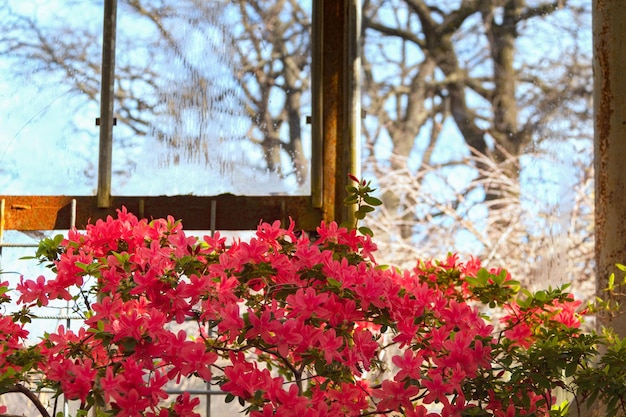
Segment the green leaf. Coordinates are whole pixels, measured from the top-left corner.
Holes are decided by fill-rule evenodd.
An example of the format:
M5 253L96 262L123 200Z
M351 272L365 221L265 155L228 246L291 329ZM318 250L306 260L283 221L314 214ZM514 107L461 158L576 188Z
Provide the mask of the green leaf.
M373 231L369 228L364 226L362 226L358 228L358 230L361 234L370 236L371 237L375 236L374 235Z
M501 286L504 281L504 278L500 275L491 274L490 278L491 278L495 285L496 284L497 286Z
M321 360L317 360L315 363L314 367L317 374L320 375L325 375L326 373L326 366L325 362Z
M566 377L570 377L575 374L578 364L577 362L571 362L567 364L565 370L565 375Z
M138 341L129 337L128 337L124 339L123 338L122 343L121 343L125 350L125 351L130 352L134 350L138 342Z
M358 201L358 196L356 195L351 195L343 199L344 205L349 205L356 204Z
M505 282L506 286L517 287L521 286L521 283L519 281L515 280L509 280Z
M478 270L476 274L476 278L483 286L487 284L489 279L491 275L485 268L482 268Z
M615 274L613 273L611 273L608 279L608 283L607 290L609 291L613 291L615 287L614 288L615 278Z
M470 276L466 276L465 279L466 282L470 285L474 287L481 287L483 286L481 282L476 278Z
M350 229L352 227L352 223L347 221L342 222L339 226L339 227L346 228Z
M532 293L527 289L525 288L521 288L520 292L525 296L528 297L532 297Z
M383 202L379 199L378 198L367 195L365 195L364 197L363 195L363 200L368 204L372 206L379 206L383 204Z
M553 405L551 410L550 412L550 416L561 417L567 416L569 413L569 407L570 405L568 401L564 401L559 405Z
M341 287L341 286L340 282L332 278L327 278L327 282L329 286L337 288Z

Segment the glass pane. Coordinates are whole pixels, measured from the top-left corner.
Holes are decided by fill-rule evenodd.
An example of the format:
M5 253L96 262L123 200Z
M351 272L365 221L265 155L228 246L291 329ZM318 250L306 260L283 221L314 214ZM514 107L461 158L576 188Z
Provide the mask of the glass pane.
M18 195L57 195L71 193L78 195L89 195L95 192L97 163L98 133L95 120L99 113L97 103L99 91L99 66L87 65L86 56L99 57L101 47L98 38L101 27L101 2L72 1L71 7L61 7L57 1L29 1L9 0L0 2L0 126L0 193ZM84 16L95 16L85 20Z
M310 131L305 121L310 112L310 40L311 0L272 1L122 0L118 1L115 112L112 195L240 194L252 195L309 194ZM3 194L95 194L99 129L94 124L99 114L103 0L37 1L0 0L0 124L0 188Z
M115 130L113 195L138 195L185 194L210 195L228 192L236 194L254 195L275 193L308 194L308 164L310 136L305 120L309 106L309 58L310 1L267 1L245 2L163 0L159 1L134 0L122 2L118 14L117 59L117 116L121 123Z

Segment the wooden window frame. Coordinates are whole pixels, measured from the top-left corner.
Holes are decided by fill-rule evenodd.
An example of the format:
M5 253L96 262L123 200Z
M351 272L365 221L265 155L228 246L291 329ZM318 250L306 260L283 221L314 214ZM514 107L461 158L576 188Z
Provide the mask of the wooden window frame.
M360 95L359 84L360 60L358 56L360 29L360 0L313 0L312 25L312 113L311 118L313 142L311 169L311 196L269 196L255 197L226 194L214 196L136 196L122 197L110 195L111 183L111 153L114 118L113 102L115 33L117 0L105 0L103 24L103 66L101 99L98 189L96 196L46 196L0 195L0 246L4 229L21 231L66 229L72 226L82 228L89 222L112 215L123 206L140 217L155 218L171 215L182 222L188 230L254 230L261 220L268 221L294 219L299 229L313 230L323 221L350 221L352 211L342 205L348 172L360 176Z

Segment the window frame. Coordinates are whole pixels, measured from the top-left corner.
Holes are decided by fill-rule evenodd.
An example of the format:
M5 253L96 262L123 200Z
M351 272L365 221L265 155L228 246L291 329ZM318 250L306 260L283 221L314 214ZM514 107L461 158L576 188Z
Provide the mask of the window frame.
M352 221L352 212L342 204L348 173L360 176L360 92L359 87L360 61L358 54L360 39L360 0L327 0L313 1L312 22L312 114L310 120L312 131L311 194L307 196L240 196L229 194L210 196L111 196L111 168L112 138L115 123L113 106L115 57L115 31L117 11L117 0L105 0L103 20L103 62L100 117L96 120L100 128L98 181L98 189L96 196L52 196L0 195L0 246L2 246L2 230L41 230L64 229L74 225L81 228L90 222L112 215L123 206L140 217L155 218L171 215L182 222L189 230L251 230L256 228L260 220L268 221L293 219L299 229L313 230L323 221ZM345 48L337 48L338 42Z

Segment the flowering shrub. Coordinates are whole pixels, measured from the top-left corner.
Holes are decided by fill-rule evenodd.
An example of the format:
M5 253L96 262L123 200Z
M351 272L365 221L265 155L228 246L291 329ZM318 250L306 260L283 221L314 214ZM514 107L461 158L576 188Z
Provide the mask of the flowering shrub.
M560 288L528 293L503 270L485 270L475 258L462 263L454 254L441 261L418 261L413 270L402 271L375 263L376 246L371 237L332 223L319 225L316 240L296 232L293 222L284 229L279 222L260 224L253 239L228 244L218 233L200 239L186 235L180 222L168 219L140 220L122 208L117 215L88 226L84 233L72 229L66 239L45 239L36 255L54 271L54 279L20 280L17 290L21 312L0 317L0 393L12 390L34 373L43 374L42 385L81 402L81 411L99 407L99 416L194 416L199 400L184 394L168 404L165 384L193 376L220 384L228 402L237 399L252 417L281 416L301 417L386 415L421 416L556 416L566 414L566 407L555 402L555 389L573 389L565 382L593 356L596 337L581 332L577 300ZM25 346L31 306L46 306L53 299L74 300L76 311L85 317L84 325L77 333L61 326L33 346ZM172 331L168 323L197 322L196 331ZM0 302L9 302L8 283L0 283Z

